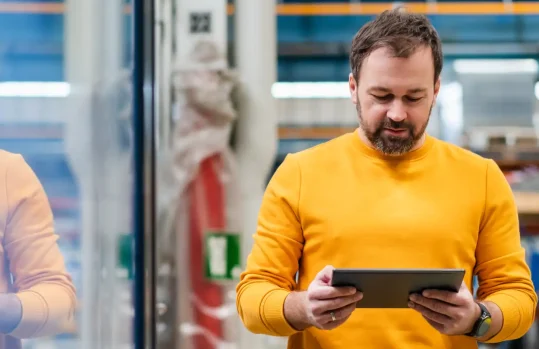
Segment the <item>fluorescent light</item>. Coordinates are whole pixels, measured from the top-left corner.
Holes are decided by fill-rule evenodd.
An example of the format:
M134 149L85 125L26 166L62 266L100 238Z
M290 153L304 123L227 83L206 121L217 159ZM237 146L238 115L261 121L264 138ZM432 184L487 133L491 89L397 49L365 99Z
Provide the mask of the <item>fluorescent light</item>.
M347 82L278 82L272 85L272 95L276 98L349 98L350 94ZM63 82L0 82L0 97L66 97L70 94L71 90L69 83Z
M460 60L455 60L453 65L456 72L462 74L504 74L527 73L533 74L538 72L538 64L536 60L532 59L509 59L505 60L487 59L482 60L468 59L458 59Z
M67 97L70 93L70 85L65 82L0 82L0 97L43 97L47 98L56 97Z
M350 94L348 82L278 82L273 84L272 89L272 95L276 98L288 99L291 98L303 98L307 99L312 98L350 98Z

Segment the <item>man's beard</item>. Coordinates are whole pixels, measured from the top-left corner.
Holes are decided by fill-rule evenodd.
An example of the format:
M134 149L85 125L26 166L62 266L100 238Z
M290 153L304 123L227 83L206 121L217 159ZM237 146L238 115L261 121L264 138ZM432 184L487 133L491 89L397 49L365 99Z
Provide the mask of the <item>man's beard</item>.
M362 116L361 107L357 102L356 107L361 128L366 137L375 148L384 154L389 155L401 155L411 151L424 134L432 111L432 104L429 111L429 117L425 123L416 127L405 120L400 122L396 122L391 119L386 117L377 125L373 125L366 123ZM407 135L406 137L388 135L383 132L385 128L396 129L406 129Z

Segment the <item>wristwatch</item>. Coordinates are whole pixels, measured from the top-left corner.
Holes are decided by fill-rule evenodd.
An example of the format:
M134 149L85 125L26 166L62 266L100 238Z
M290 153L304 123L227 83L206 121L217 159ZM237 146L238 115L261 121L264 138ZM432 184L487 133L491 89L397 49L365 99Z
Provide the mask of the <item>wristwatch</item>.
M487 333L490 328L492 320L491 315L487 308L483 304L477 303L481 310L480 316L474 325L472 331L465 335L472 337L477 338L483 337Z

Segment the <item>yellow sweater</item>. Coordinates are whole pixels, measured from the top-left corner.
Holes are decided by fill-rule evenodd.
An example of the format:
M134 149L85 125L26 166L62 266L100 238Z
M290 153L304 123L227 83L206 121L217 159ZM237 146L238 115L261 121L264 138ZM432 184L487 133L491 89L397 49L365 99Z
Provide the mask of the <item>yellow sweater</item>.
M283 313L284 299L293 290L305 290L318 272L326 265L343 268L465 268L465 280L471 290L474 273L479 279L478 298L492 301L500 307L504 315L503 328L490 342L497 342L522 336L533 322L537 300L520 239L517 212L511 190L497 164L472 153L428 136L422 147L403 156L388 157L365 145L354 132L305 151L288 156L270 181L263 199L252 251L237 289L238 312L246 327L252 332L280 336L290 336L288 349L397 348L401 349L444 348L462 349L477 348L477 340L464 336L446 336L437 332L415 311L408 309L356 309L345 324L332 331L319 330L313 327L301 332L294 330L287 322Z

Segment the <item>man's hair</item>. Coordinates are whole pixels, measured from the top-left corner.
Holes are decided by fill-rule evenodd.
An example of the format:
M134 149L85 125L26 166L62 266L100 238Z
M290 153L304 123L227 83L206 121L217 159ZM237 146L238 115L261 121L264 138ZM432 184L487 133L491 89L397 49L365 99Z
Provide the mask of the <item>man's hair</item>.
M350 55L350 62L353 75L356 81L358 81L360 69L363 62L371 52L379 48L389 48L395 57L407 58L415 52L418 47L430 47L432 52L434 67L434 81L436 81L440 75L443 65L443 57L441 41L436 31L426 16L412 13L408 13L402 9L397 8L392 10L385 11L366 24L358 31L353 40Z

